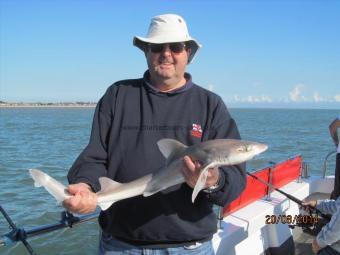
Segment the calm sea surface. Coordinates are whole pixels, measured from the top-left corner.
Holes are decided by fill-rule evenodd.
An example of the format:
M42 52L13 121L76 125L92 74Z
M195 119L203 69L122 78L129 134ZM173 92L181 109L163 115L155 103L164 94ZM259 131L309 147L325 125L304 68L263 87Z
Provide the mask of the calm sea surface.
M0 108L0 205L4 207L17 225L26 229L43 224L54 223L58 220L62 208L57 206L54 199L42 188L35 188L27 170L31 168L37 168L46 172L65 184L67 171L82 149L87 145L94 111L92 108ZM321 174L323 160L327 153L335 149L328 134L328 125L334 118L340 114L340 110L296 110L262 109L230 109L231 113L238 125L243 139L258 141L269 145L268 151L258 157L248 164L248 170L259 169L268 165L268 161L279 162L300 153L309 165L312 174ZM96 222L90 222L79 225L70 230L61 230L30 239L30 243L38 254L96 254L98 242L98 226ZM0 254L22 255L27 253L22 244L18 244L10 247L0 248ZM0 214L0 236L9 231L8 225ZM333 174L334 164L330 163L328 173ZM335 157L331 157L330 162L334 161Z

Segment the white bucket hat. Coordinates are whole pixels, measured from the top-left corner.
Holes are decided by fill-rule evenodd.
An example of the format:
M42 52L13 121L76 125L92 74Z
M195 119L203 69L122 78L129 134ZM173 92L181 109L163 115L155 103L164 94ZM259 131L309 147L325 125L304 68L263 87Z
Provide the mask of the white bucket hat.
M179 42L189 42L189 46L191 50L191 53L188 59L188 63L192 62L195 55L198 50L202 45L197 42L194 38L190 37L185 20L180 16L173 14L164 14L152 18L146 37L135 36L133 40L133 45L139 48L144 51L147 43L152 43L157 44Z

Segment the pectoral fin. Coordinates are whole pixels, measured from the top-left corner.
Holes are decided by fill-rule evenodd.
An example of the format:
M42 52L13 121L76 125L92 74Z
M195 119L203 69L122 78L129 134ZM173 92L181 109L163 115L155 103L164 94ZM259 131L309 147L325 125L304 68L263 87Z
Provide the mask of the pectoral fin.
M193 204L198 194L201 190L205 188L205 186L208 174L208 169L212 167L215 164L211 163L205 166L204 166L197 181L192 194L192 202Z
M101 177L100 176L99 181L101 188L100 193L103 193L112 191L116 189L122 185L121 183L116 182L109 178L105 177Z
M107 202L98 202L98 206L102 209L101 210L105 211L106 210L110 207L111 207L111 205L115 202L117 201L109 201Z
M144 191L143 194L144 197L147 197L159 192L160 191L164 190L166 188L162 187L157 187L155 188L150 190L150 191L148 190Z

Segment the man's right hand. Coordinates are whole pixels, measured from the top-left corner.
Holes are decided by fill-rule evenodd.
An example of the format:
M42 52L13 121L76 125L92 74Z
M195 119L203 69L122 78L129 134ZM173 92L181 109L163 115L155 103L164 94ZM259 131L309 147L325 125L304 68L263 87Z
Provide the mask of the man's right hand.
M69 211L73 213L84 214L94 212L96 208L97 204L97 194L93 192L92 192L91 188L88 184L84 183L79 183L77 184L72 184L68 186L67 190L69 194L73 195L72 197L63 201L63 206Z

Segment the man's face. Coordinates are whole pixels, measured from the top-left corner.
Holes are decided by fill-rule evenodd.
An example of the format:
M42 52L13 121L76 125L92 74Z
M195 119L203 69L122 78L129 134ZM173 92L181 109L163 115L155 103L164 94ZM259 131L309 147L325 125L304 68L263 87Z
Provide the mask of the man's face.
M178 80L183 79L185 70L190 52L190 48L188 50L184 43L171 43L169 44L149 44L149 46L145 52L149 69L150 74L152 79L163 80L173 79L174 81Z

